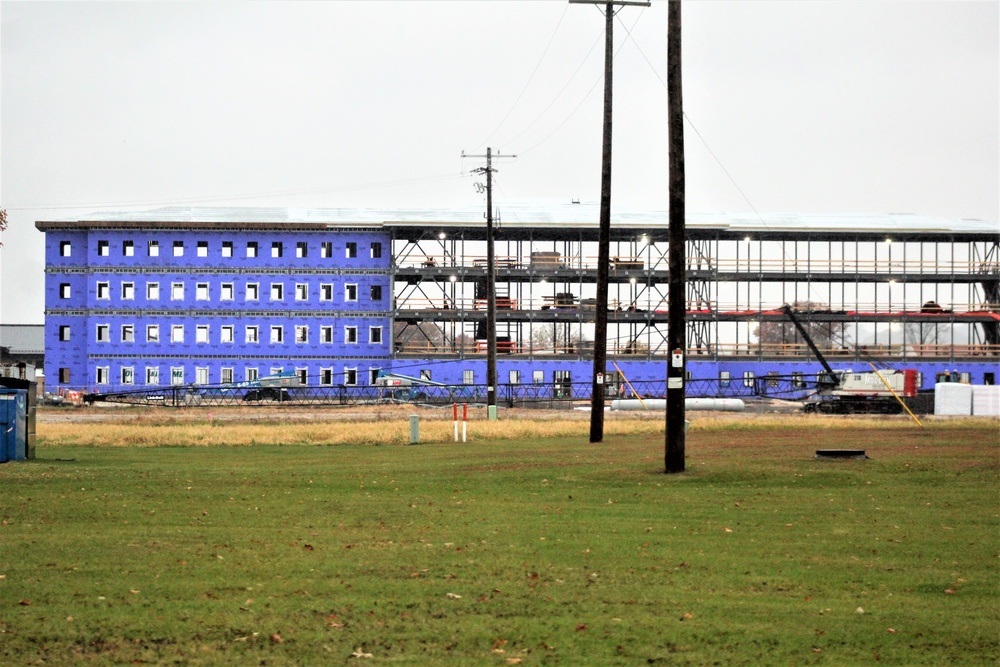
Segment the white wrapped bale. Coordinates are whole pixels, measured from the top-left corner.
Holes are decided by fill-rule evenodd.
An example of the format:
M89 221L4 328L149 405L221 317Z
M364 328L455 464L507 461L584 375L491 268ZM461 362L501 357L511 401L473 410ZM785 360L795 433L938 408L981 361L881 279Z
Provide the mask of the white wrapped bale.
M971 385L956 383L936 383L935 388L935 400L934 415L955 415L968 416L972 414L973 400L973 389Z
M978 416L1000 416L1000 385L973 385L972 404L972 414Z

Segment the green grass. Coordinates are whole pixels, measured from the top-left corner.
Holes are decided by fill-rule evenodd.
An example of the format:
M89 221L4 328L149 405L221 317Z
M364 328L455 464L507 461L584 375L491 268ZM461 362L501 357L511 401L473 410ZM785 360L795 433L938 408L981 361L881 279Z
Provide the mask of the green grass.
M467 445L100 448L41 444L37 462L0 465L0 664L381 664L445 664L896 665L994 665L998 657L997 498L998 449L995 424L940 426L923 432L874 424L867 428L692 432L688 439L688 473L662 475L663 436L619 436L595 447L578 437L482 442ZM871 461L819 462L812 457L817 447L866 447Z

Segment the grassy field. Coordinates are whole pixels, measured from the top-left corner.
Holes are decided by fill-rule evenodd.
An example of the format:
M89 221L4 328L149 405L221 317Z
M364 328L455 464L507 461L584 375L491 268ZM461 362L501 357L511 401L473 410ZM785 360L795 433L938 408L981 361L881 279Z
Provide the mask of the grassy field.
M399 442L406 427L395 423L334 422L233 424L224 429L201 418L193 423L161 418L98 424L41 424L37 462L0 465L0 664L360 664L987 665L999 659L997 421L938 422L921 431L901 420L696 420L687 440L688 473L663 476L663 426L654 421L609 422L605 444L586 444L586 426L507 424L495 433L476 422L470 444L448 444L451 423L425 424L430 445L365 444ZM815 448L867 448L868 461L816 461ZM240 430L237 442L216 433Z

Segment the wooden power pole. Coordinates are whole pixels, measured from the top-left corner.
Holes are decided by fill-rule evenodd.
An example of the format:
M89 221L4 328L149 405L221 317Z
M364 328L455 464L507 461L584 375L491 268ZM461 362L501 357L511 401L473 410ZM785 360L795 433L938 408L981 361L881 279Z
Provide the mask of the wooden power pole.
M605 4L605 50L604 105L602 144L602 174L599 219L597 280L596 288L594 354L591 407L590 442L599 443L603 441L605 397L605 382L607 347L607 322L610 251L610 221L612 142L612 115L613 31L614 7L628 5L649 6L649 1L633 0L568 0L572 4Z
M677 473L685 471L685 435L686 323L686 290L685 175L681 62L681 0L670 0L668 7L668 68L667 77L668 105L669 178L668 287L668 334L667 339L670 356L667 371L665 473Z
M463 153L463 157L486 159L486 166L472 170L472 173L482 173L486 175L487 213L486 213L487 225L486 229L487 257L487 279L486 283L487 295L487 406L488 418L493 420L497 419L497 394L498 382L496 365L497 361L496 334L496 294L495 285L496 269L494 251L494 228L492 198L492 175L496 170L492 168L492 157L517 157L494 154L488 146L485 155L467 155Z

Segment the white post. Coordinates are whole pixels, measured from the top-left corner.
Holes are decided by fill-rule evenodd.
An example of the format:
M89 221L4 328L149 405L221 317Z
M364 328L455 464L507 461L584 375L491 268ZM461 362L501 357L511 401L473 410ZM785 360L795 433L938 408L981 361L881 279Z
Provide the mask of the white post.
M418 444L420 440L419 435L419 415L411 415L409 418L409 444Z

